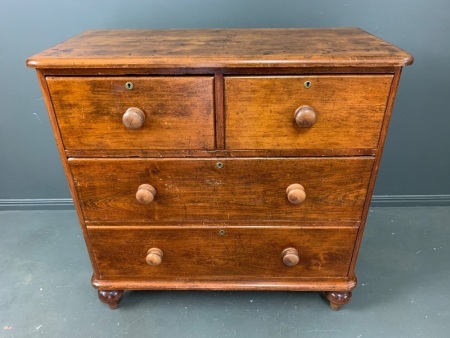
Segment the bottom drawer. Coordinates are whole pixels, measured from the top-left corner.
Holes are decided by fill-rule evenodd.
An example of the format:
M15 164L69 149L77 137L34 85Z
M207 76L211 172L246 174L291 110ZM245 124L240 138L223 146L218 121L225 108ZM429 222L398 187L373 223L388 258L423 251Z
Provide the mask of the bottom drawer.
M208 227L184 228L174 227L156 227L90 226L88 230L90 244L98 271L97 279L180 279L229 278L233 277L246 278L273 278L294 277L298 278L325 277L343 277L347 276L357 232L357 228L351 227L302 228L298 227ZM148 265L147 260L147 252L152 248L161 249L162 259L159 265ZM152 263L159 263L160 252L156 250L148 258ZM287 266L284 261L294 263L296 259L295 251L284 251L290 247L298 252L298 263L293 266Z

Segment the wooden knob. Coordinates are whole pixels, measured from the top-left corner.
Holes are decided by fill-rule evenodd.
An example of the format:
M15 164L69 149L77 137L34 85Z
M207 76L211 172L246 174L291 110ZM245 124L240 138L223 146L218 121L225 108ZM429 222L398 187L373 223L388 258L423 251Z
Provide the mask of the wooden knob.
M156 194L156 189L152 186L148 184L143 184L138 187L138 189L136 193L136 198L139 203L144 204L149 204L153 201Z
M148 250L146 258L146 261L149 265L154 266L160 265L162 261L163 256L163 252L161 249L157 248L152 248Z
M298 251L294 248L286 248L282 253L282 258L284 265L289 266L294 266L298 264L299 262L299 258Z
M316 118L317 118L316 114L312 107L305 105L303 105L299 107L295 110L294 117L296 123L299 127L306 128L311 127L316 122Z
M306 193L304 187L300 184L291 184L286 190L287 197L290 203L295 204L299 204L303 202L306 198Z
M145 115L143 111L138 108L134 107L129 107L123 115L122 120L126 128L131 129L138 129L142 127L145 121Z

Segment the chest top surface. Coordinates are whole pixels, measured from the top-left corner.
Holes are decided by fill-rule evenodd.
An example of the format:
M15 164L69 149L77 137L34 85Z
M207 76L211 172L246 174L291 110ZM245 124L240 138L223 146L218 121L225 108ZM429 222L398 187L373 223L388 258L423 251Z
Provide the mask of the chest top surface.
M413 59L410 54L395 46L358 28L266 28L262 29L210 29L168 30L89 30L27 59L27 66L38 68L169 68L191 67L198 68L253 67L261 68L310 67L331 67L348 66L361 67L404 66L412 63Z

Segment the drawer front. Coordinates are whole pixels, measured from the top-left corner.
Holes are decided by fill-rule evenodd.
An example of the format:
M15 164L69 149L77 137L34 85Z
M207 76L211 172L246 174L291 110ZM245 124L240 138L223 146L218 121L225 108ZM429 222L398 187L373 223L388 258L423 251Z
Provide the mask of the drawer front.
M213 77L47 77L47 82L64 145L66 150L79 149L87 150L104 149L210 149L214 149ZM129 108L138 108L142 113L132 111L127 115L128 127L124 123L123 116ZM130 129L130 123L133 127L138 129Z
M345 277L347 274L357 233L357 228L330 227L326 229L303 228L290 228L286 229L257 227L253 228L224 227L192 228L178 228L112 227L88 227L89 239L99 272L99 279L118 278L159 278L174 277L178 278L227 277ZM298 264L294 266L285 266L282 254L286 248L294 248L298 254ZM163 254L159 265L149 265L146 260L148 252L153 248L161 250L157 256L153 255L151 262L158 263Z
M370 157L343 157L339 158L298 158L186 159L69 159L70 166L79 199L86 221L130 221L134 222L159 221L176 221L193 220L197 221L220 220L262 220L321 221L328 220L355 221L360 220L374 158ZM293 184L302 184L304 192L295 189L292 193L294 197L298 194L307 196L301 204L292 204L287 197L287 188ZM138 191L149 197L149 189L139 190L142 184L151 185L155 190L154 200L147 204L142 204L135 199Z
M343 149L360 148L377 148L381 128L392 79L392 75L372 75L368 76L308 76L276 77L225 77L226 144L226 149L296 149L339 148ZM314 121L312 113L315 117L315 123L309 127L299 127L294 119L295 111L302 106L310 106L314 113L301 111L310 122Z

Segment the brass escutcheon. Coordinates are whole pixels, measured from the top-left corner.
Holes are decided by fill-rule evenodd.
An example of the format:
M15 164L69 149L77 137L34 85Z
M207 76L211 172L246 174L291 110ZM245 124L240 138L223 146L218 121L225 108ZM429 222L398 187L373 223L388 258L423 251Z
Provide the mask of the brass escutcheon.
M307 89L308 89L312 86L312 82L308 80L309 81L305 81L304 83L304 87Z

